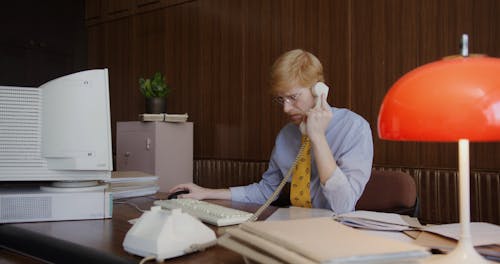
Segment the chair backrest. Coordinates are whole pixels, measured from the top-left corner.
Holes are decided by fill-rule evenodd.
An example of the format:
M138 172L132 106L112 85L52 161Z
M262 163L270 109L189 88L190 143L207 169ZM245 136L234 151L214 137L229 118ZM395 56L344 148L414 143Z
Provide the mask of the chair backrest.
M416 188L416 184L412 176L406 173L399 171L382 171L372 170L371 176L361 196L356 205L356 210L364 210L384 212L391 212L413 216L417 216L419 208Z

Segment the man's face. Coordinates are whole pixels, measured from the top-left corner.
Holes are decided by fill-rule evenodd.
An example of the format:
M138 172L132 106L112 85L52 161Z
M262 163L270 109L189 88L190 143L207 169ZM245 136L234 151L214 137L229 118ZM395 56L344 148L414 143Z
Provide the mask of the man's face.
M298 125L302 122L305 116L307 111L312 108L315 104L314 98L312 94L310 89L306 87L297 86L293 86L285 92L277 95L274 100L281 104L283 108L283 112L288 115L291 122Z

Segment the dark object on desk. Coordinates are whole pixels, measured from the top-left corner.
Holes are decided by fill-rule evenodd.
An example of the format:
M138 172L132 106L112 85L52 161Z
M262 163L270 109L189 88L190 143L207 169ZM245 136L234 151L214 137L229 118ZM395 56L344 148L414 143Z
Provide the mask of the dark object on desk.
M189 193L189 190L183 189L184 190L180 190L175 192L168 195L167 199L177 199L178 197L178 195L185 194Z
M52 263L80 263L84 264L91 263L107 263L128 264L137 263L137 260L131 258L128 259L105 253L81 245L40 234L35 232L8 225L0 225L0 238L1 236L0 247L25 254Z
M283 188L277 199L271 203L272 206L283 207L287 207L291 206L290 195L290 182L287 182Z
M364 210L395 213L417 217L419 209L418 199L416 189L416 184L412 176L406 173L399 171L384 171L372 170L372 173L363 193L357 203L355 209L358 210Z

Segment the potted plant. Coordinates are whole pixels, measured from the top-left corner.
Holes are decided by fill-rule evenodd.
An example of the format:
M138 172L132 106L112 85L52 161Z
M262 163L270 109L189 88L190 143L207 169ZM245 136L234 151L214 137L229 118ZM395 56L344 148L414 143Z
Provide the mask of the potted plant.
M160 72L156 72L152 79L148 79L140 78L139 81L140 89L141 93L145 96L146 101L146 113L156 114L161 113L166 113L166 98L172 89L168 86L165 81L165 77Z

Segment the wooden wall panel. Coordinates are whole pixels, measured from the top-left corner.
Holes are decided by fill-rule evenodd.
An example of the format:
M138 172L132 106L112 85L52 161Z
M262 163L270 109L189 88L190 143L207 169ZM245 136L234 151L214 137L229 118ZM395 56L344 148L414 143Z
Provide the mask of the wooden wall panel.
M100 18L101 20L102 10L102 0L86 0L85 3L85 18L87 23L92 23L97 22Z
M87 37L88 43L87 47L88 55L87 63L89 68L103 68L108 67L105 58L106 51L105 40L105 27L99 25L97 26L91 26L87 27Z
M188 113L190 120L194 122L194 152L200 154L202 149L205 149L203 140L199 140L201 135L205 135L206 123L202 121L205 110L211 111L202 107L201 101L209 95L206 92L206 85L202 83L199 77L202 67L199 62L202 57L201 52L201 45L199 21L200 21L199 10L199 2L193 2L169 8L164 10L165 26L165 51L164 55L166 74L173 91L167 100L167 111L175 113Z
M417 66L417 32L416 23L417 17L415 12L417 1L373 1L355 0L352 4L352 80L352 109L366 118L370 122L374 139L374 162L378 164L404 164L419 163L418 148L417 143L403 143L382 141L378 138L377 129L377 117L380 105L385 94L393 83L404 73Z
M471 53L481 53L496 57L500 57L500 31L498 15L500 12L500 1L474 1L471 8L472 12L471 44ZM500 143L471 143L471 166L476 168L491 169L499 169L500 153Z
M131 61L132 48L131 44L132 36L132 24L130 16L122 19L112 21L106 24L105 29L105 43L106 51L104 55L106 67L108 67L110 100L112 135L116 135L116 122L130 120L132 112L129 103L133 93L130 88L131 86ZM113 145L115 147L116 137L113 137ZM112 48L113 52L109 52Z
M449 55L458 54L460 37L462 33L470 32L471 20L470 6L466 6L473 1L456 1L452 0L440 1L425 0L420 2L417 11L419 18L417 31L419 36L418 43L419 48L417 53L420 65L437 60ZM443 167L458 167L457 144L449 143L420 143L420 166Z
M102 14L106 18L88 26L89 46L89 66L109 66L112 94L112 121L137 120L137 115L143 111L144 100L138 92L137 78L159 70L165 72L174 92L167 100L167 110L172 113L188 113L195 124L194 153L195 159L224 159L250 161L266 161L269 157L277 133L286 121L281 108L271 103L268 82L270 67L275 58L285 51L295 48L304 48L316 54L324 64L326 81L332 87L329 100L332 105L351 108L369 121L373 131L376 165L455 168L457 164L457 144L443 143L389 142L378 139L376 127L378 111L383 97L393 83L406 72L418 66L457 52L460 33L470 33L471 52L483 52L496 56L500 56L500 30L499 23L500 3L495 0L404 0L369 0L252 0L140 1L132 3L90 1L92 18L100 16L94 14L100 5L129 10L126 16L118 19ZM500 143L474 143L471 147L471 166L477 169L500 169Z
M245 134L243 145L244 150L241 158L251 160L266 160L270 154L274 143L274 138L286 121L286 117L282 113L282 107L272 103L268 83L271 64L279 55L288 50L296 48L303 48L316 54L324 64L327 82L334 85L329 101L335 101L339 104L347 105L348 92L346 71L347 59L347 53L343 52L348 45L346 22L346 15L331 16L334 11L346 11L347 5L345 1L249 1L247 7L247 22L243 38L246 51L245 78L243 104L243 123L242 127ZM330 26L340 30L329 30ZM335 23L343 19L343 23Z
M139 90L139 86L138 82L139 78L152 78L156 72L160 72L166 74L164 53L165 55L165 44L167 37L165 29L164 12L161 10L156 10L151 12L139 14L133 17L132 35L131 42L133 46L131 53L126 55L132 59L130 63L132 72L129 78L129 83L128 87L130 96L128 103L129 113L126 118L129 120L136 120L139 114L144 112L145 108L145 100ZM165 80L169 80L171 75L167 75Z
M457 164L457 143L441 143L389 142L377 138L377 115L384 96L394 82L413 68L458 52L459 37L463 33L470 33L470 52L500 56L500 17L500 2L496 0L285 0L151 0L141 1L90 0L87 25L88 39L89 67L109 67L113 136L116 121L137 120L144 109L144 99L138 91L138 78L162 70L173 90L167 101L167 111L171 113L188 113L190 121L194 122L194 157L196 162L195 181L203 186L222 187L248 183L259 179L271 152L276 134L287 121L281 107L272 103L268 83L270 66L277 56L290 49L303 48L316 54L324 65L326 82L331 86L328 102L334 106L350 108L367 119L371 126L374 140L374 167L400 167L413 168L422 201L423 220L431 222L454 222L458 216L456 172ZM474 178L472 207L473 219L498 222L499 212L495 202L500 187L497 179L475 173ZM494 176L500 169L500 143L471 143L471 169L476 170L485 169Z
M134 5L133 1L129 0L106 0L108 1L104 1L103 10L104 15L109 19L115 19L123 17L128 16L133 12Z
M188 96L196 101L194 107L198 110L189 113L195 123L195 151L200 158L208 158L216 156L223 158L241 158L241 151L242 133L241 129L242 115L242 81L244 73L243 68L244 63L242 49L241 25L242 23L241 2L235 1L199 1L188 4L188 8L182 7L180 11L193 16L197 20L189 19L185 15L171 22L173 32L177 30L176 34L183 45L165 52L183 51L178 56L178 65L184 65L184 78L179 80L179 85L190 92ZM180 104L177 109L171 111L185 111ZM192 79L193 83L184 83L184 79Z
M242 81L244 74L244 66L245 62L243 54L242 26L243 13L241 1L221 0L214 3L203 1L200 11L202 20L200 22L201 38L207 44L201 46L201 55L205 58L201 63L202 84L207 84L206 88L208 96L203 98L202 104L204 108L212 110L207 112L209 124L210 136L202 140L209 142L208 149L204 150L203 156L208 157L218 156L224 159L242 159L241 146L242 139L242 92L244 88Z
M283 123L279 114L281 107L271 102L268 87L269 70L272 63L271 57L277 52L273 47L273 40L276 41L278 32L272 32L276 27L274 17L273 19L274 10L272 1L248 1L246 8L247 12L244 23L247 26L243 36L245 48L245 57L248 63L245 63L244 77L242 86L244 86L242 101L242 112L243 116L242 131L244 134L244 139L241 146L243 152L249 160L261 160L262 156L269 154L274 143L273 137L279 130L278 126ZM255 54L261 54L261 56L255 56Z
M351 44L352 46L351 31L352 22L351 15L351 6L350 1L336 1L322 0L317 7L317 11L314 15L316 16L318 29L317 36L315 36L312 46L310 49L321 61L324 67L326 83L330 86L330 91L328 101L332 106L347 108L352 108L351 57Z

